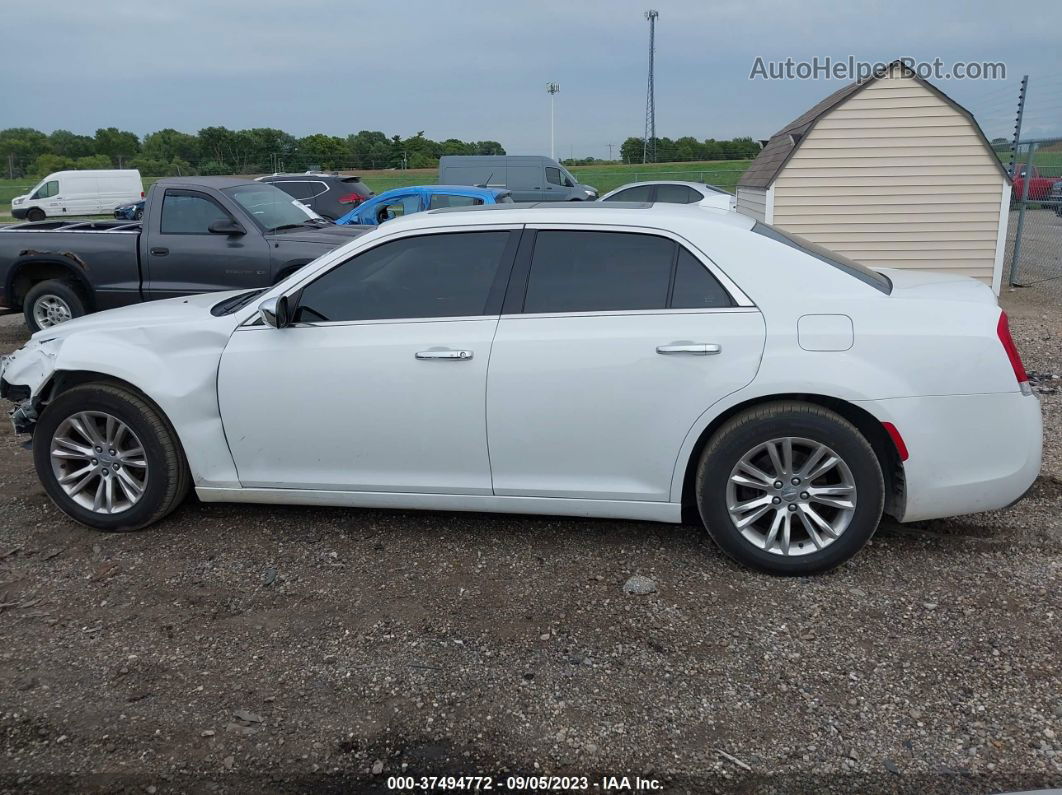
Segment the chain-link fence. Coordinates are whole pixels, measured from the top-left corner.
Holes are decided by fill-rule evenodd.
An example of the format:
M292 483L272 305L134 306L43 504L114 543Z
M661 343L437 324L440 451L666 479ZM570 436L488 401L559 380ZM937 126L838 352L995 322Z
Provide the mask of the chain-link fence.
M1062 146L1059 141L1034 141L1021 145L1012 171L1013 183L1004 274L1011 286L1032 287L1050 292L1062 299Z

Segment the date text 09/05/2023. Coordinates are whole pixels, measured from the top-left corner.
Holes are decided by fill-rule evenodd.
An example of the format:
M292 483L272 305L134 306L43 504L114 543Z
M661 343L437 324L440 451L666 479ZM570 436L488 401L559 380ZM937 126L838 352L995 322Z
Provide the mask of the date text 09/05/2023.
M398 791L574 791L582 790L608 792L660 791L662 784L658 779L635 776L605 776L595 779L585 776L526 776L512 775L502 779L491 776L474 775L470 776L390 776L387 780L387 789Z

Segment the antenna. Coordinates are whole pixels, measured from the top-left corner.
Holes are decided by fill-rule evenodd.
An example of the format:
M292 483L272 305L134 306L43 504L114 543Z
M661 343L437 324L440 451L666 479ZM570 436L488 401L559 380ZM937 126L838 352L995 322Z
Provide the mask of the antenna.
M649 23L649 45L648 78L645 124L645 133L643 145L643 163L655 162L656 154L654 78L655 24L660 12L654 10L645 11L645 17Z

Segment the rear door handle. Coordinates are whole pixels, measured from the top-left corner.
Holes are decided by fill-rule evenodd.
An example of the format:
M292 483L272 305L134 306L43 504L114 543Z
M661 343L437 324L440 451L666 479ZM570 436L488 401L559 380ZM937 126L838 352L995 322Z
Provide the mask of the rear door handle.
M150 249L150 254L154 256L165 256L169 254L169 249L164 247L155 247Z
M672 344L657 346L656 351L658 354L669 355L681 354L692 355L713 355L721 353L721 345L716 344L694 343L676 343Z
M414 355L417 360L430 360L439 359L444 360L463 361L473 359L473 351L467 350L448 350L430 350L418 352Z

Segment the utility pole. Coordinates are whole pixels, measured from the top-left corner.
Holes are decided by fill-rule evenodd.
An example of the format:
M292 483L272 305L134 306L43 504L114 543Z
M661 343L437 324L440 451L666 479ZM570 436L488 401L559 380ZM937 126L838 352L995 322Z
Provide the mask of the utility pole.
M645 17L648 21L650 30L649 39L648 79L645 126L645 135L643 145L643 163L655 162L656 155L654 77L655 27L656 20L660 13L655 10L650 10L645 13Z
M555 82L548 82L546 88L547 92L550 96L550 155L551 159L555 159L555 134L554 130L555 114L555 103L554 105L555 96L559 91L559 84Z
M1015 127L1014 136L1011 149L1011 156L1009 166L1009 171L1013 178L1016 174L1015 168L1017 152L1020 139L1023 118L1024 106L1027 93L1029 76L1025 75L1022 79L1019 92L1018 106Z
M612 143L608 143L607 145L609 149L609 161L612 161L613 157L613 148L614 144Z
M1027 202L1029 185L1031 181L1033 156L1036 146L1031 142L1028 146L1028 157L1019 211L1018 220L1008 277L1009 286L1016 286ZM1017 162L1017 152L1019 147L1024 108L1027 96L1028 82L1028 75L1024 75L1021 84L1009 172L1012 179L1020 178L1020 166Z

